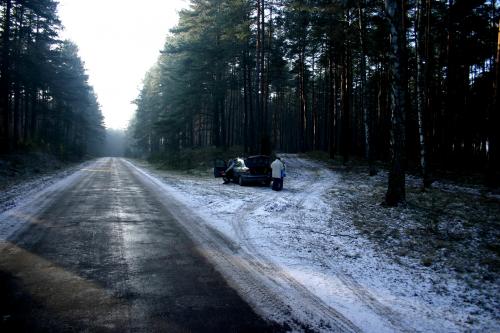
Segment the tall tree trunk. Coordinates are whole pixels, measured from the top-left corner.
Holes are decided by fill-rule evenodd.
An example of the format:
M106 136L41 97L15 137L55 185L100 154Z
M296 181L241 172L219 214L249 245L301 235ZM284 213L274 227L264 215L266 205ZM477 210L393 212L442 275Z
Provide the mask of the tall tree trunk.
M328 142L328 135L329 113L329 108L327 98L328 98L327 87L328 82L327 79L327 74L328 68L324 66L320 79L321 84L320 93L321 103L322 117L319 121L318 127L319 126L321 127L320 144L320 150L327 152L329 151Z
M218 97L218 101L217 105L219 110L220 118L220 144L225 150L227 147L227 134L226 129L227 129L226 125L225 104L225 99L223 95L222 95ZM219 84L222 85L222 81L219 81Z
M214 114L214 126L213 130L214 140L214 144L217 148L221 146L225 147L226 139L225 116L224 112L225 106L224 100L225 101L222 81L223 77L223 73L222 66L219 59L215 64L215 86L213 90ZM217 31L216 36L216 47L219 48L221 36L221 32Z
M391 61L391 66L390 70L391 76L390 84L391 110L391 148L392 158L388 182L388 188L385 199L385 203L389 206L395 206L405 201L405 172L404 168L405 156L405 111L406 89L404 82L406 68L401 66L406 62L403 58L405 54L404 49L406 46L404 42L405 31L403 29L403 13L401 0L385 0L385 8L390 28L390 48L389 57Z
M359 36L361 51L360 74L361 80L361 84L360 88L361 92L360 101L363 116L365 147L365 158L367 159L369 167L369 175L373 176L377 174L377 171L374 165L373 159L371 133L371 121L372 123L371 110L367 107L366 96L366 87L367 83L366 74L366 56L365 29L366 31L364 20L364 8L366 5L366 0L358 0Z
M444 116L441 123L443 134L443 141L440 145L446 150L441 154L444 166L452 166L456 165L455 155L456 153L455 149L458 148L454 145L455 135L455 128L457 128L456 115L456 108L454 98L456 98L456 87L457 83L455 82L456 68L456 58L454 50L455 44L454 8L454 0L448 0L448 19L446 53L446 103Z
M13 92L14 96L13 101L13 123L12 144L14 149L17 149L20 142L20 106L21 98L20 94L21 94L19 86L19 82L16 79L13 85Z
M312 65L311 86L312 92L311 96L312 100L312 108L311 106L312 112L311 133L313 141L311 146L313 150L318 150L320 141L319 137L318 118L318 109L316 92L315 79L315 55L313 52L312 61Z
M500 98L499 94L500 84L500 22L499 20L495 66L495 76L493 90L493 101L491 109L490 107L489 136L489 150L488 185L491 187L500 187L500 145L498 131L498 125L500 122Z
M262 0L256 0L257 11L257 15L256 19L257 23L256 46L256 50L255 54L256 64L255 89L256 87L255 98L255 112L256 120L255 129L256 127L255 133L253 133L257 140L257 145L256 149L260 151L262 133L262 98L261 81L262 83L261 59L262 45L263 41L261 38L262 34L263 26L261 26L261 17L263 16L261 4Z
M21 6L20 9L16 10L18 23L17 27L14 31L14 35L13 40L15 40L13 54L15 60L12 67L14 74L12 78L13 84L13 134L12 141L14 149L17 149L19 144L23 141L21 136L22 126L21 119L22 121L21 108L21 84L20 80L21 64L19 60L21 56L23 39L24 21L24 6Z
M266 62L266 45L265 40L266 36L265 29L265 0L261 0L261 47L260 51L261 77L261 105L262 115L260 153L264 155L271 155L271 144L268 124L269 120L268 109L269 87L269 55ZM267 46L267 50L270 50L272 37L271 38L272 30L272 17L269 20L269 41ZM273 15L271 11L269 15Z
M417 115L420 155L420 167L423 178L423 189L428 188L431 184L428 170L426 137L425 132L425 124L424 117L426 105L426 88L427 82L425 82L427 70L426 71L427 61L424 42L426 39L426 27L423 15L424 10L422 0L417 0L416 7L417 17L415 23L415 32L416 36L415 40L416 58L417 67L416 76L416 89Z
M253 106L253 98L250 98L248 102L248 122L247 120L248 128L248 132L249 152L254 154L257 150L256 145L256 137L257 133L256 126L256 117L255 113ZM250 66L248 66L247 77L248 96L253 97L253 91L252 78L251 74L252 72Z
M307 98L305 84L305 49L301 49L299 56L299 87L300 109L300 121L299 144L299 148L300 152L304 152L308 149L306 142L307 138L306 137L307 129L308 125L307 120Z
M0 138L0 152L6 152L11 149L10 132L11 121L10 112L10 41L11 11L12 5L11 0L5 0L5 7L2 37L2 57L0 70L1 74L0 79L0 105L2 116L2 120Z
M249 93L247 75L248 69L247 52L245 49L243 57L243 95L244 93L243 100L243 107L244 111L243 116L243 126L244 152L247 153L249 152L249 126L248 97Z
M37 137L38 133L37 134L38 128L38 95L35 89L30 93L31 99L31 104L30 125L30 137L32 141L35 141Z
M343 163L345 164L349 161L349 157L351 142L350 118L351 100L351 78L350 80L351 72L350 68L351 64L350 53L348 42L347 41L342 52L342 61L341 84L341 108L342 112L341 119L341 151L343 158Z
M337 114L336 87L336 77L335 79L336 72L334 69L335 64L334 59L332 41L330 41L329 44L328 66L329 74L328 73L329 79L328 89L329 91L329 131L328 135L329 139L329 155L331 159L334 159L336 151L336 124L337 126L336 118Z
M217 96L213 96L214 101L212 107L213 111L212 132L212 144L217 147L221 146L220 127L221 123L220 116L220 111L218 103L218 98Z

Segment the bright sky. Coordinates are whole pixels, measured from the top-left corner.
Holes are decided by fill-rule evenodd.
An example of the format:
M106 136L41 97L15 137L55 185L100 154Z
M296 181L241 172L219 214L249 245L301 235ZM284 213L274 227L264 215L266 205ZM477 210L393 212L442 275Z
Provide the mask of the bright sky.
M78 45L81 57L85 63L89 76L89 81L96 91L105 119L106 127L118 129L126 127L136 107L131 103L138 95L145 73L156 61L169 29L177 24L179 10L188 6L188 1L182 0L59 0L59 16L65 28L62 37L72 40Z

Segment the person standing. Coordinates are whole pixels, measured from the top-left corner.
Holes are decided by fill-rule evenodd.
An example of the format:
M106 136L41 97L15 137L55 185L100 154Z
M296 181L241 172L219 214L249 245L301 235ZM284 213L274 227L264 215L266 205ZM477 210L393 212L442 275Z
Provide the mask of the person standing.
M271 163L273 183L272 188L272 189L276 191L281 191L283 187L283 178L285 175L285 166L280 157L278 157Z

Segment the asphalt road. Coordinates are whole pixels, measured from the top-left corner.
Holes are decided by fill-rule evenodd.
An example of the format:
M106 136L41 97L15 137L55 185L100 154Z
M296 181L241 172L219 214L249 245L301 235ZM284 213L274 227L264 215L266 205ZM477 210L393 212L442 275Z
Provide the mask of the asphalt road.
M171 213L129 168L121 159L106 158L85 169L77 181L54 194L39 212L16 217L30 220L26 227L0 249L0 332L189 332L282 332L282 328L259 317L224 280L199 251L197 246L185 233Z

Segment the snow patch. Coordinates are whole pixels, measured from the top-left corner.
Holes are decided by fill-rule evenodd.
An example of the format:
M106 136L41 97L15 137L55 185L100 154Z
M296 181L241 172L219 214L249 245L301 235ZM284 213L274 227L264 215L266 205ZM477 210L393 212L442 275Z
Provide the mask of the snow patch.
M29 222L33 222L33 216L44 209L62 190L69 187L77 181L82 175L83 170L93 165L96 161L87 161L79 165L49 176L45 176L31 181L19 184L8 189L0 194L0 242L6 241Z
M325 165L293 155L284 155L287 172L283 192L274 192L270 188L258 186L241 187L235 184L223 185L221 180L208 177L196 177L155 170L146 164L134 161L142 170L147 169L148 176L158 180L178 200L194 211L208 224L239 245L241 249L267 263L275 265L276 269L300 284L307 293L317 298L348 319L364 332L435 331L444 332L483 331L500 331L498 312L492 316L474 305L457 302L456 294L468 294L472 298L480 292L471 288L450 274L439 274L427 267L417 265L411 260L399 264L378 250L370 240L355 227L353 218L373 219L381 208L379 204L364 200L361 207L347 206L361 195L370 196L373 188L385 180L386 174L382 172L367 183L359 182L347 182ZM409 224L414 218L409 209L383 209L394 224ZM322 325L321 313L302 318L315 331L328 331L332 329ZM464 232L459 226L447 228L448 233L460 234ZM289 300L291 308L302 306ZM285 290L287 285L280 285L276 290ZM409 178L409 183L418 183L417 179ZM452 217L446 223L456 225ZM391 243L392 235L386 239L387 244Z

